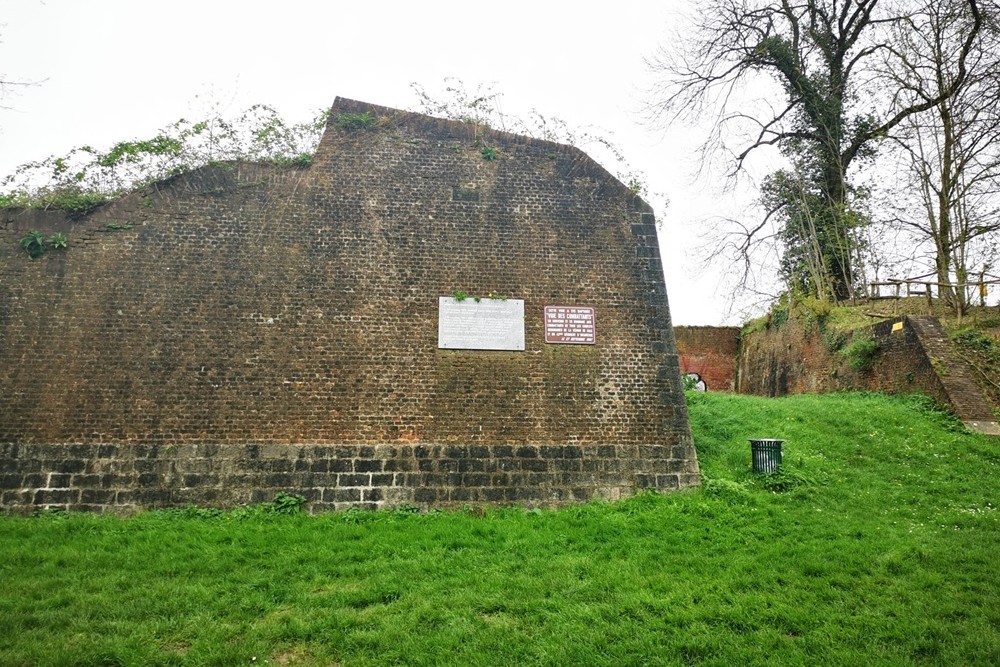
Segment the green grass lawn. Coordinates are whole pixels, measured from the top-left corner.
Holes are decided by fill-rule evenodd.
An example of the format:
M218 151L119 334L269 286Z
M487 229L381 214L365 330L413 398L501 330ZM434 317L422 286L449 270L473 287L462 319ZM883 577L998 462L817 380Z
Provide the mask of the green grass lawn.
M400 511L309 516L247 511L216 515L197 511L150 512L130 519L90 516L0 517L0 665L441 665L1000 665L1000 440L963 433L957 423L916 399L850 394L769 399L699 393L688 397L705 483L702 490L546 511L507 509L420 514ZM750 475L748 437L785 437L785 473L763 479Z

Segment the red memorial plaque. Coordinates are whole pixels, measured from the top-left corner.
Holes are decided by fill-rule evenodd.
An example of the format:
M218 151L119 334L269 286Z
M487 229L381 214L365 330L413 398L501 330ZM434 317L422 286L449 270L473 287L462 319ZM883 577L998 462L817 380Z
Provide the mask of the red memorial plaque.
M592 345L596 343L596 334L595 311L593 307L570 306L546 306L544 310L545 316L545 342L555 344L569 344Z

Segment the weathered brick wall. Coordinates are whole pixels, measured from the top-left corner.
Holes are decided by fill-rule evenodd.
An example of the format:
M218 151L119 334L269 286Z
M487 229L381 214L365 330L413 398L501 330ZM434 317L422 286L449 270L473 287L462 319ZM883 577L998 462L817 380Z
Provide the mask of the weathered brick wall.
M0 441L4 449L2 505L128 506L197 502L242 503L283 490L305 493L317 507L405 502L434 503L503 499L542 503L629 494L641 488L682 488L698 481L652 213L646 204L575 148L339 99L312 167L302 169L240 164L209 167L126 197L76 222L52 213L6 211L0 233ZM525 301L525 352L437 350L438 297L457 290L477 295L496 292ZM591 305L597 311L597 346L556 346L543 343L544 305ZM67 232L71 246L30 262L15 243L29 229ZM338 113L365 111L379 119L371 129L345 130L336 127ZM484 160L481 146L495 147L497 160Z
M832 350L825 335L815 325L805 329L801 320L793 319L785 322L780 326L770 326L763 330L746 333L742 335L738 365L737 390L742 393L770 396L781 396L799 393L817 393L837 390L841 384L837 381L842 361Z
M639 488L676 489L691 471L684 446L564 445L298 445L28 444L0 445L5 466L0 481L6 508L58 507L97 511L190 504L228 506L270 500L279 490L304 494L312 511L407 504L442 506L489 502L549 505L600 498L617 499Z
M927 316L887 320L855 332L879 342L879 351L870 370L853 370L841 351L850 341L836 340L836 333L823 332L815 325L806 329L801 320L790 320L779 327L773 327L743 335L739 365L739 390L743 393L777 396L799 393L850 390L883 391L889 393L923 393L949 408L971 428L983 432L1000 434L993 411L975 383L968 365L952 351L945 334L936 318Z
M681 326L676 326L674 330L677 346L681 372L698 374L705 383L708 391L718 391L733 392L736 388L736 376L740 329L735 327Z

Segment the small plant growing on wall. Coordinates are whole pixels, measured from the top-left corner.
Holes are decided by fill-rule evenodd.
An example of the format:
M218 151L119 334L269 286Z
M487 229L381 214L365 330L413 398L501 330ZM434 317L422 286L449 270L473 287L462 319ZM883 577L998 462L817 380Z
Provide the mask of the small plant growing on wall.
M313 159L313 155L309 153L303 153L295 156L289 157L280 156L272 159L272 163L278 166L283 167L306 168L312 165Z
M362 113L343 112L338 114L335 119L335 123L338 128L345 131L355 131L369 128L375 124L376 120L374 115L367 111Z
M70 191L53 199L52 205L65 211L70 218L75 219L82 218L89 214L108 201L108 197L101 193L77 192Z
M471 296L471 297L476 303L480 303L484 297L491 300L507 301L507 297L499 293L491 292L486 297L478 296ZM461 302L469 298L470 294L462 290L457 290L452 293L452 296L456 301Z
M498 154L495 148L487 146L481 147L481 154L484 160L488 161L492 161L497 160Z
M36 230L32 230L19 240L20 245L26 252L30 258L34 259L44 254L45 250L44 237L42 233Z
M32 260L42 256L49 249L65 249L68 244L68 239L66 235L60 232L56 232L47 238L38 230L32 230L20 239L19 244Z

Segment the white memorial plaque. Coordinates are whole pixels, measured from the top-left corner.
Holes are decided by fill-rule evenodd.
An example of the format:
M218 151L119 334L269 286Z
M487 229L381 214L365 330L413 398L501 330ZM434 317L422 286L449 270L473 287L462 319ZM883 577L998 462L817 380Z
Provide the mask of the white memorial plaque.
M504 300L483 298L477 302L472 296L459 301L451 297L439 297L439 349L496 350L524 351L525 347L524 330L524 301L519 299Z

